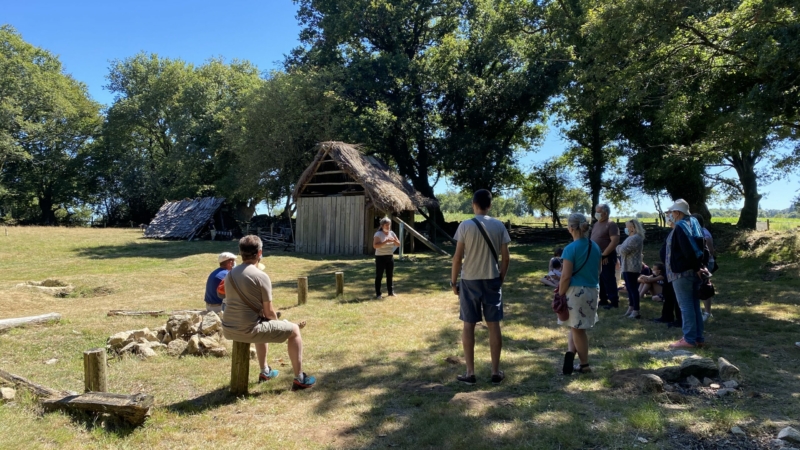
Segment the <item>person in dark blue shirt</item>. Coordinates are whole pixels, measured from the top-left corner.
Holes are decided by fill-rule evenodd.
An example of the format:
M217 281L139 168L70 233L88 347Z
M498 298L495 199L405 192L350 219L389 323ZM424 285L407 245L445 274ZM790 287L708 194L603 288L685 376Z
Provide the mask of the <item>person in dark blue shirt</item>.
M218 314L223 311L223 299L217 293L217 289L219 285L225 278L228 273L235 265L235 260L236 256L232 253L228 252L223 252L218 257L219 268L213 271L209 276L206 283L205 297L206 311L212 311Z

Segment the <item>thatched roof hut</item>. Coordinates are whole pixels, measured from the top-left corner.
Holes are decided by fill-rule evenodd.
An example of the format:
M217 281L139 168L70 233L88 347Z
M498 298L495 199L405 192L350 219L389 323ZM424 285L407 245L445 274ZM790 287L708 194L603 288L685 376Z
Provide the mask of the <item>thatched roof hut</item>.
M385 215L403 216L405 220L413 222L414 213L418 207L438 206L435 200L422 196L402 177L379 159L361 153L358 146L340 142L329 141L317 144L317 153L312 162L302 174L296 185L293 196L297 203L297 218L296 247L298 251L312 253L357 254L371 251L372 235L377 224L375 219Z
M381 160L361 153L359 146L341 142L329 141L317 145L318 151L313 161L300 177L296 185L293 195L295 199L305 194L339 192L334 183L349 178L344 182L354 182L350 186L356 188L348 191L363 191L378 211L398 213L405 211L413 211L420 207L437 205L435 200L424 197L413 188L411 184ZM320 167L326 161L332 161L343 173L321 172ZM347 175L321 180L312 180L322 175ZM316 181L326 182L329 184L315 183ZM356 185L360 185L363 189L359 190Z
M225 198L205 197L206 198L187 199L175 201L167 201L159 210L155 217L147 227L143 237L165 239L190 239L197 237L212 229L229 237L233 234L230 232L238 227L233 219L228 214L224 214L224 209Z

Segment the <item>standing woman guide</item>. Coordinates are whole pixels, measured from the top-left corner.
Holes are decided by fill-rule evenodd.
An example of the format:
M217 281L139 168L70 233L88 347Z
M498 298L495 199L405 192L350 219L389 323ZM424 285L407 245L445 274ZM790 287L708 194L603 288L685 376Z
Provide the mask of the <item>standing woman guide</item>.
M391 221L387 216L380 220L379 228L374 235L373 244L375 251L376 272L375 279L375 286L376 298L382 298L381 286L384 270L386 273L388 296L393 297L395 296L393 288L394 250L400 246L399 239L391 229Z

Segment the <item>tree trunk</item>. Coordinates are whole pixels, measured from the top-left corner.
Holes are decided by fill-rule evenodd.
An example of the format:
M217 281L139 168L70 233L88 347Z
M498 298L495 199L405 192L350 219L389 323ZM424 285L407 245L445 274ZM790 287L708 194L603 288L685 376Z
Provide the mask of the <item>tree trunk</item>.
M53 208L54 203L52 197L50 194L46 192L39 197L39 203L41 214L41 223L44 225L56 225L56 219Z
M591 118L591 141L590 145L591 157L591 167L587 168L589 179L592 208L591 214L592 218L597 207L600 203L600 195L602 187L602 178L605 167L605 156L603 152L604 143L601 134L601 127L599 114L594 112Z
M731 159L740 181L744 199L744 205L740 212L740 216L737 225L738 228L747 229L756 229L757 219L758 221L759 203L762 195L758 193L758 180L755 170L756 158L751 152L740 157L737 155Z
M667 186L667 190L672 200L683 199L689 203L690 212L700 214L705 218L706 223L710 223L711 215L706 204L708 189L705 185L703 175L704 167L700 165L688 166L681 172L681 176L678 182L671 183Z

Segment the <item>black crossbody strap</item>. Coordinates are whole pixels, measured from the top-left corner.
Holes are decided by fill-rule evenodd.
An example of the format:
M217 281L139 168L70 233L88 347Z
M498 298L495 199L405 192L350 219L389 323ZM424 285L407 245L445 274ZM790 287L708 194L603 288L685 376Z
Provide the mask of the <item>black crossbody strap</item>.
M471 219L476 223L477 227L487 244L493 256L496 263L499 264L499 260L497 252L492 242L489 238L483 224L476 218Z
M586 264L588 262L589 256L591 253L592 247L592 243L590 240L589 243L586 258L582 265L575 271L573 271L572 276L576 275Z

